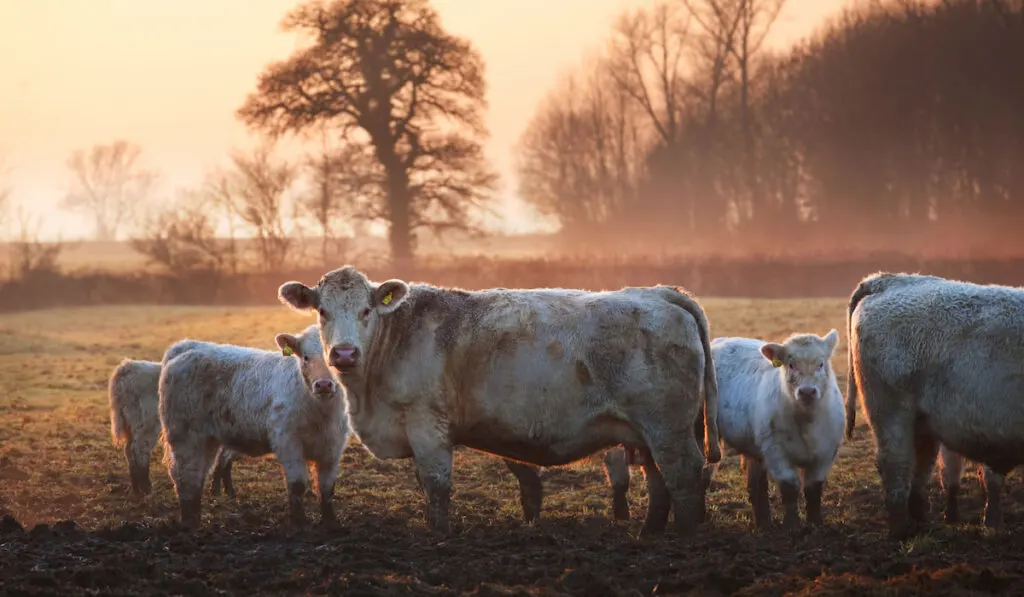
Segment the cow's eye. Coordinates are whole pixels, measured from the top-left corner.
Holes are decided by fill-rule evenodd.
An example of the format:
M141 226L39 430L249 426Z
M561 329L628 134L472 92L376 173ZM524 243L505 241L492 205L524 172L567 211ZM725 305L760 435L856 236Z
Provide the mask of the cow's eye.
M818 371L823 371L825 367L825 363L823 360L820 364L819 362Z
M324 308L320 307L319 309L318 307L318 313L321 318L325 320L328 318L328 314Z
M360 317L365 319L365 318L369 316L371 309L369 308L364 308L361 313Z

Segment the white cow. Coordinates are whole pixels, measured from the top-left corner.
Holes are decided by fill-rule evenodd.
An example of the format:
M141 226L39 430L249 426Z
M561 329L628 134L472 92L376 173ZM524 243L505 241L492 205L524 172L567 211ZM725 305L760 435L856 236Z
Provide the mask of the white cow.
M350 431L343 393L328 369L316 326L309 326L301 335L279 334L276 338L281 353L238 346L205 344L181 353L164 364L159 383L160 416L165 432L165 453L180 504L182 521L187 527L199 526L201 491L208 466L219 444L252 457L273 453L285 471L291 518L296 525L305 521L302 499L307 487L307 462L315 463L323 522L335 522L332 495L342 453L347 445Z
M798 497L802 479L808 523L822 524L821 499L824 486L844 437L844 404L830 360L838 341L838 332L833 329L823 338L813 334L794 334L781 344L746 338L716 338L711 345L719 387L719 430L723 442L738 451L747 476L747 487L756 527L766 528L772 525L768 494L768 475L779 485L784 509L783 526L790 528L798 524Z
M297 282L286 283L278 290L281 300L297 310L316 310L325 351L347 390L353 424L363 444L378 458L413 458L426 493L428 526L435 531L448 532L453 447L457 445L540 466L564 465L618 444L651 451L645 467L651 498L642 534L661 532L674 505L677 531L693 532L705 509L701 480L705 458L693 432L696 420L705 411L708 462L720 460L716 423L717 393L705 315L696 300L679 289L668 287L629 288L605 293L558 289L465 291L391 280L376 285L351 265L326 273L314 289Z
M904 540L920 531L929 510L927 494L940 445L1003 475L1024 461L1024 289L953 281L927 275L879 273L865 278L852 293L848 310L850 375L847 396L847 435L854 429L858 395L862 400L877 446L877 464L883 488L891 538ZM985 517L990 526L999 526L999 516Z

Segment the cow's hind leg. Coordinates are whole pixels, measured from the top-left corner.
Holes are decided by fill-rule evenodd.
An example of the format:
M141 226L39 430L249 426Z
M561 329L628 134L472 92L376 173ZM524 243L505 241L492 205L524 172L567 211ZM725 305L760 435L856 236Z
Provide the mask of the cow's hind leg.
M168 472L179 500L182 524L191 529L197 528L200 524L200 513L202 493L206 476L218 446L215 441L197 436L188 436L179 441L168 443L165 449L168 453Z
M216 496L221 494L223 485L223 493L230 498L234 499L237 495L233 486L232 473L232 465L235 458L234 452L222 446L218 451L212 470L211 495Z
M945 498L944 519L948 524L955 524L959 522L958 501L958 496L961 484L964 458L944 445L940 447L938 462L940 485Z
M661 472L675 512L675 529L678 534L685 536L693 534L700 522L704 507L703 476L705 461L703 453L692 433L684 433L677 435L668 433L660 441L650 442L650 452L656 465Z
M640 537L649 537L663 533L668 521L671 505L671 497L662 474L649 452L643 450L645 458L642 465L645 475L649 499L647 515L640 532Z
M940 445L936 437L921 426L916 426L914 434L914 470L908 503L908 512L913 522L917 524L922 524L926 522L930 507L928 496L928 487L933 474Z
M612 489L613 515L616 520L628 520L630 516L628 500L627 496L630 484L630 471L625 450L621 448L614 448L606 451L603 458L603 463L609 483Z
M978 465L979 478L982 482L986 503L984 521L985 527L996 528L1002 526L1003 516L1001 501L1001 497L1005 480L1005 474L1010 471L997 471L987 466Z
M125 445L124 450L125 456L128 463L132 489L137 495L148 495L152 489L149 476L152 445L147 446L136 438L131 438Z
M913 536L916 532L909 513L909 505L913 475L915 470L915 444L913 432L913 413L906 411L885 412L885 417L872 418L871 422L876 441L877 450L876 463L881 480L889 529L889 535L892 539L903 540ZM896 403L901 397L893 396L891 402ZM884 400L885 396L878 396L876 400Z
M533 522L540 517L543 497L543 488L538 467L530 464L504 459L505 464L509 470L516 478L519 484L520 492L520 500L524 518L527 523Z

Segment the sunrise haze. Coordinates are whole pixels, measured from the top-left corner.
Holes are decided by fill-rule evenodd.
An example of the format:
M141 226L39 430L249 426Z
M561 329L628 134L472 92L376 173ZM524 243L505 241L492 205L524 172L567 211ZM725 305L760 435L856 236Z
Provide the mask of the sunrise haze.
M5 76L0 82L0 153L11 167L14 203L46 216L45 235L71 238L86 236L92 231L88 220L55 211L70 182L66 162L71 151L122 138L141 144L146 163L162 173L161 196L169 196L175 188L198 184L205 169L224 163L231 147L247 147L254 141L234 115L267 63L287 57L302 40L279 30L283 15L296 4L293 0L182 0L173 3L154 0L106 0L74 1L40 0L0 3L0 51L5 57ZM624 10L653 4L642 0L434 0L447 29L471 40L487 63L490 138L487 153L502 176L502 195L509 230L526 230L534 224L529 212L516 202L511 149L541 99L554 83L608 38L614 18ZM845 4L842 0L789 0L768 41L774 48L787 45L807 34Z

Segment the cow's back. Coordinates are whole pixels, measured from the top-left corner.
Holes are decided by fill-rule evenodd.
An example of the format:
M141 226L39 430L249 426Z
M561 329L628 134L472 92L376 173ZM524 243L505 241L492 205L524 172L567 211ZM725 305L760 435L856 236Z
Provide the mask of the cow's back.
M853 314L852 329L860 371L869 377L867 385L885 388L891 395L903 396L943 443L975 460L1004 459L1006 454L1016 452L1024 462L1024 291L1013 288L970 284L927 277L909 280L863 298ZM865 393L866 402L873 399Z
M282 392L277 355L269 351L229 345L208 345L194 348L180 354L166 363L161 378L161 415L169 432L173 429L180 432L194 431L197 426L202 427L204 435L217 438L221 443L244 453L259 455L269 451L265 436L266 421L276 396ZM280 396L284 401L290 397Z

